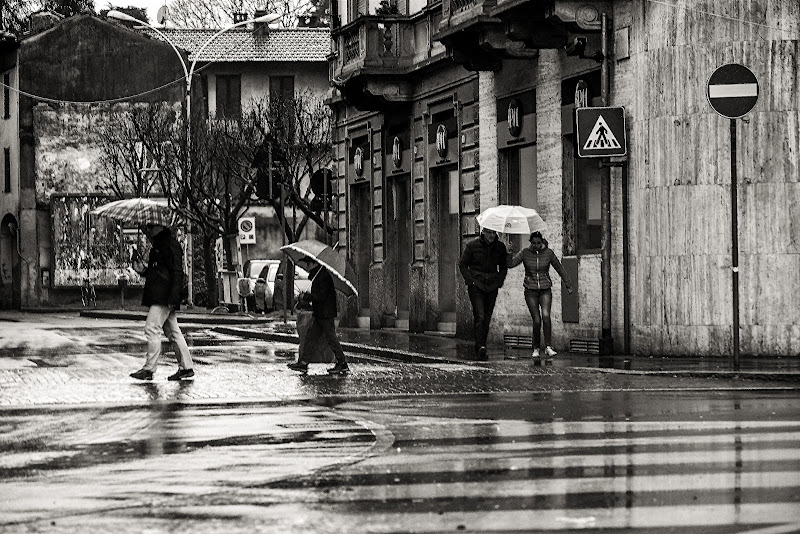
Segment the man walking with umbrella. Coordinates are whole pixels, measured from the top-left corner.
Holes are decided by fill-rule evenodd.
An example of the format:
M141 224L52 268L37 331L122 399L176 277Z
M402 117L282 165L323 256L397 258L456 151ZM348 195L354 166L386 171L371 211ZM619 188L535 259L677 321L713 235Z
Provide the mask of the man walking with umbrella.
M354 284L354 275L352 267L345 257L333 247L314 239L308 239L285 245L281 248L294 262L307 270L312 281L310 295L305 296L306 300L310 299L314 320L304 335L309 339L316 339L322 337L327 343L334 354L336 361L335 366L327 371L330 375L343 375L349 372L346 358L336 334L335 324L338 308L336 290L340 291L346 296L357 296L358 292ZM307 371L308 362L303 359L304 355L300 354L297 362L288 364L290 369L303 372Z
M142 305L149 307L145 325L145 332L148 347L144 367L129 376L139 380L151 380L161 355L161 336L163 331L175 345L179 368L168 380L182 380L194 377L193 364L187 344L178 324L176 314L184 295L183 252L180 245L169 229L178 219L177 214L164 204L147 198L131 198L114 201L94 209L92 214L142 226L152 246L146 268L137 255L134 259L133 269L145 278Z
M483 226L480 237L468 243L459 260L459 269L467 285L468 293L472 307L474 327L476 360L488 361L487 350L486 346L490 323L499 289L503 286L507 272L507 251L505 245L498 240L497 232Z
M314 320L305 335L311 339L323 338L334 353L336 361L334 367L328 370L328 374L347 374L349 370L345 355L337 336L335 328L335 319L338 313L338 306L333 278L329 271L311 258L305 257L297 261L297 264L309 272L309 277L312 281L310 295L304 295L300 297L310 301ZM309 363L300 359L296 362L289 363L288 368L306 373Z
M183 263L181 246L168 228L158 224L147 223L145 232L152 245L146 268L138 257L132 267L145 278L142 304L149 307L145 325L145 333L147 340L146 360L142 369L130 374L133 378L141 380L151 380L161 355L161 336L163 332L174 343L179 365L177 372L169 376L168 380L180 380L194 378L193 364L187 344L178 324L176 314L183 296Z

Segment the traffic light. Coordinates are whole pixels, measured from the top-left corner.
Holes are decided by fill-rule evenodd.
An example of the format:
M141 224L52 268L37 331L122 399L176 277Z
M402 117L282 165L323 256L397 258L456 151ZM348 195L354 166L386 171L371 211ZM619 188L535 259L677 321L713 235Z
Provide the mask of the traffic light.
M332 171L326 168L322 168L314 172L311 177L309 186L315 196L311 201L310 206L312 210L316 212L322 211L325 207L324 199L327 199L327 209L331 208L333 177Z
M274 199L280 195L281 174L281 169L283 162L283 154L279 147L270 144L266 144L256 151L252 162L251 167L257 169L256 178L256 194L259 198L267 200Z

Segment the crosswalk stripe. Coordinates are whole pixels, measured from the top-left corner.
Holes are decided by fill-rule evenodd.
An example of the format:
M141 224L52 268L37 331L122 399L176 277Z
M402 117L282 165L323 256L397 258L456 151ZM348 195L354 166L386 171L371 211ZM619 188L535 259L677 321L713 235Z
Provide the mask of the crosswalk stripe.
M422 533L461 530L488 532L639 529L639 533L667 527L680 531L700 532L715 525L744 525L747 529L799 523L800 511L800 421L774 421L564 422L537 424L514 421L472 422L466 420L435 422L418 420L390 426L395 436L404 436L384 453L316 479L312 495L303 480L288 481L276 488L287 501L314 499L346 515L355 509L360 530L396 525L402 530Z
M665 436L613 438L605 438L598 436L597 438L531 441L523 440L509 442L468 444L459 445L445 444L426 448L430 454L434 454L438 452L453 454L469 453L489 451L514 451L529 450L533 452L542 452L547 449L595 449L607 447L620 447L645 446L664 447L685 445L689 446L721 444L739 444L744 445L748 444L786 442L800 443L800 432L794 432L776 433L771 432L758 434L719 434L690 436Z
M608 454L535 457L508 457L504 453L499 457L482 455L480 460L470 460L463 458L454 461L451 455L426 455L422 458L415 455L405 454L369 459L369 466L396 466L393 472L413 473L418 472L434 473L439 472L464 471L472 469L490 470L523 470L535 468L550 468L601 467L618 465L680 465L691 466L699 464L709 465L724 464L740 461L744 463L757 462L800 461L800 448L778 448L774 449L743 450L662 452L656 453L630 453Z
M779 428L783 429L800 428L800 421L675 421L653 422L606 422L588 421L574 422L528 423L516 421L501 421L469 422L462 420L421 424L417 421L400 425L393 425L393 432L398 440L403 440L407 434L417 442L428 437L438 440L448 437L486 436L489 431L492 436L505 437L521 436L597 434L659 432L714 431L726 430L747 431Z
M650 476L560 478L469 482L385 485L363 485L331 488L325 500L345 502L377 500L382 501L415 499L480 498L490 496L494 499L504 498L593 493L632 493L682 491L699 491L735 488L739 489L800 488L800 471L776 471L778 472L734 473L697 473L677 475Z
M427 513L394 513L370 515L359 513L353 515L354 524L358 524L359 530L369 532L384 532L387 525L401 525L404 532L420 533L454 531L461 525L464 531L469 524L469 531L489 532L498 531L545 531L572 528L612 529L655 528L728 525L732 524L755 525L775 525L777 516L786 522L800 522L800 506L793 502L765 504L761 503L736 505L663 506L624 508L530 510Z

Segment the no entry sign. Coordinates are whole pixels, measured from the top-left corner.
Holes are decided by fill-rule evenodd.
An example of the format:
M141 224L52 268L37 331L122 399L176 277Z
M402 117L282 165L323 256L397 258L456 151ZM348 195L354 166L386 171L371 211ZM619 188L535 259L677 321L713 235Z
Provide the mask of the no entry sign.
M750 112L757 102L759 91L759 86L756 76L746 67L740 64L727 64L716 69L709 78L707 90L707 97L711 106L718 114L730 119L740 118Z

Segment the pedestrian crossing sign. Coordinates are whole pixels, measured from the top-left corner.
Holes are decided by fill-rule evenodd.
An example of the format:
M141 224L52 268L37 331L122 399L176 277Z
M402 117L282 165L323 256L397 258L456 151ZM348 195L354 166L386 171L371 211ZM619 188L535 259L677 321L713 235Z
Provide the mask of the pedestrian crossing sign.
M575 109L575 132L576 152L579 158L622 156L627 155L627 149L624 108L620 107L583 107Z

